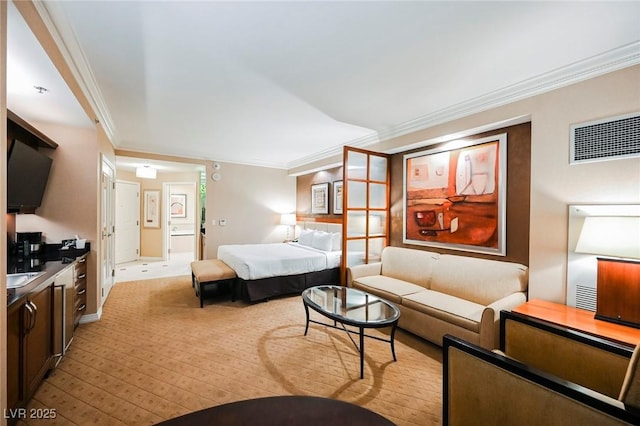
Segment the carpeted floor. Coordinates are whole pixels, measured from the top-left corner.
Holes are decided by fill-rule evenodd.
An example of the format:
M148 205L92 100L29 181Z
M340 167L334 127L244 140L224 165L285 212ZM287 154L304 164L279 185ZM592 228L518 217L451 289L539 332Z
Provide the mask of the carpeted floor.
M359 357L350 340L343 331L311 324L308 335L304 336L305 315L300 296L287 297L253 305L218 298L210 299L201 310L188 276L121 283L114 287L105 306L101 321L79 326L67 355L41 386L31 402L30 408L54 408L57 416L56 421L40 420L42 424L112 425L119 424L138 425L151 424L203 408L244 399L278 395L308 395L329 397L357 404L380 414L399 425L441 424L442 357L440 348L402 331L396 334L397 362L393 362L389 344L372 339L365 340L365 379L359 379ZM40 424L33 419L27 424Z

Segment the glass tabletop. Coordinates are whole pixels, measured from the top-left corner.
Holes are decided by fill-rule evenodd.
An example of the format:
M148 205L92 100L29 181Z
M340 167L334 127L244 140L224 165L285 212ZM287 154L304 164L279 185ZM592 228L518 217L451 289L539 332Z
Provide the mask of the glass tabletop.
M303 300L315 309L323 312L332 318L349 323L365 325L371 325L390 324L397 320L400 315L398 308L390 302L373 295L357 289L346 287L330 285L323 285L306 289L302 294Z

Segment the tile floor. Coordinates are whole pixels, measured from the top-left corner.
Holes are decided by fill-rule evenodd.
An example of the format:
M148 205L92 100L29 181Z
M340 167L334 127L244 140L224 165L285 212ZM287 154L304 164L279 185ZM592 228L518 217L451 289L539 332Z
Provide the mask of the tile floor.
M177 276L186 275L191 275L190 262L194 260L194 255L191 251L184 253L180 253L172 254L170 260L164 260L156 258L144 258L137 261L124 263L116 265L115 280L116 283L139 280Z

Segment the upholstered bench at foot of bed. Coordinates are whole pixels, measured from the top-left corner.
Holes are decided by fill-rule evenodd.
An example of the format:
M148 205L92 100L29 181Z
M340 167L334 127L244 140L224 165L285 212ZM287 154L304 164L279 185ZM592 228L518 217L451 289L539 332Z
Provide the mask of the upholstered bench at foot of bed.
M200 299L200 307L203 308L204 302L204 292L208 286L217 286L227 282L233 282L236 278L236 272L222 261L218 259L208 259L191 262L192 278L192 286L194 287L196 294ZM235 300L235 293L232 285L231 292Z

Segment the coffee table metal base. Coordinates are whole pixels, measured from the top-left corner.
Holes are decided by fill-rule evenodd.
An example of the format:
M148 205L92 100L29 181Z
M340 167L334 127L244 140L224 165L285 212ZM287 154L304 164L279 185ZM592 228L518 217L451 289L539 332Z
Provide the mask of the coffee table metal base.
M304 335L307 335L309 327L309 323L313 323L337 329L341 329L345 331L359 353L360 357L360 378L364 379L364 338L366 337L389 343L391 347L391 350L394 362L397 361L395 350L394 339L397 326L397 320L390 325L385 325L384 327L366 326L353 326L359 329L358 331L350 330L342 323L337 327L338 321L335 319L333 325L317 321L310 319L309 310L310 305L303 301L306 315L306 323ZM386 328L391 327L390 339L386 339L364 333L364 328ZM351 334L359 334L359 346L351 336ZM324 312L314 309L315 311L324 316Z

